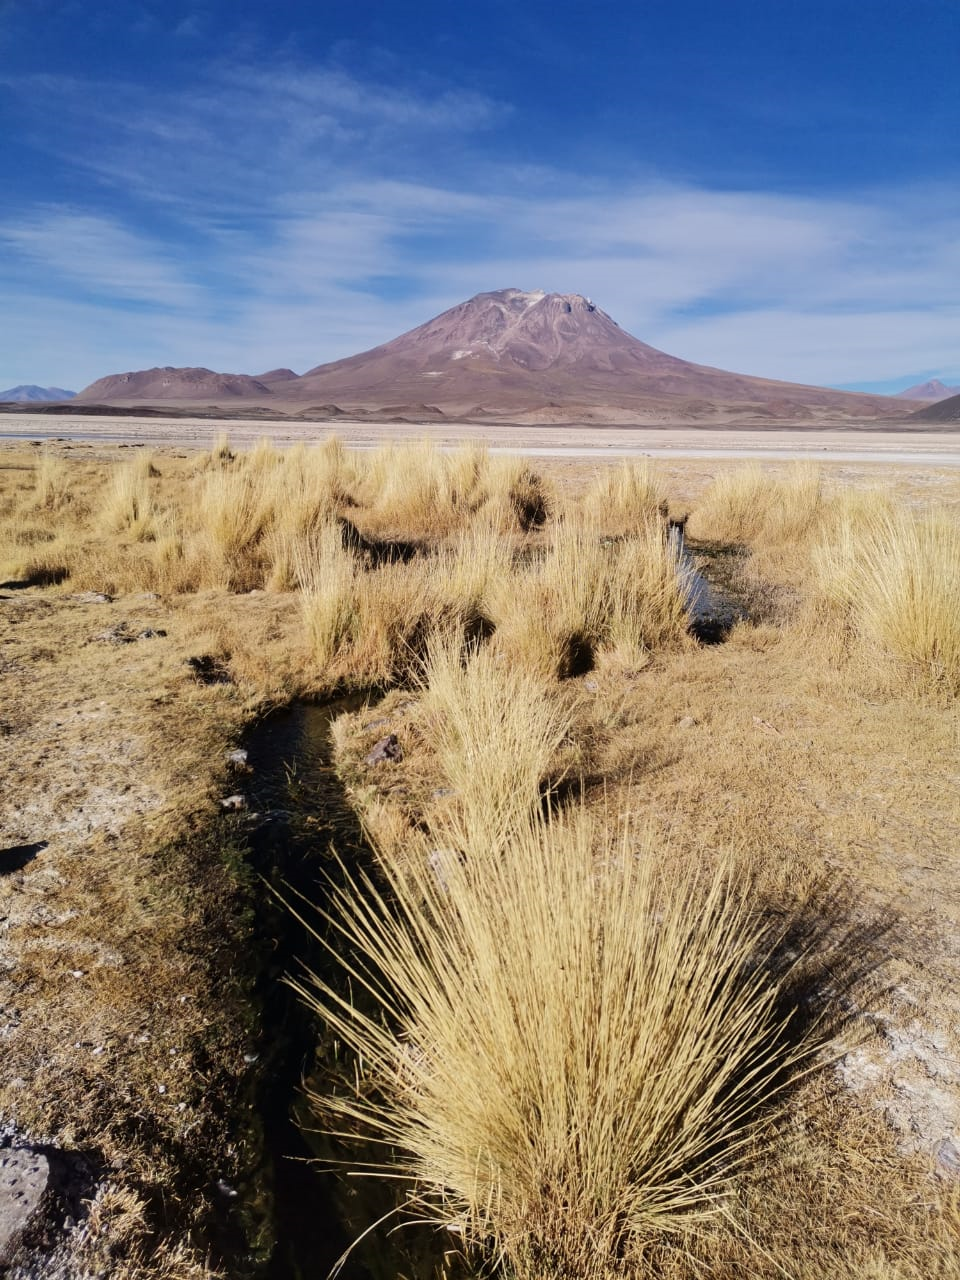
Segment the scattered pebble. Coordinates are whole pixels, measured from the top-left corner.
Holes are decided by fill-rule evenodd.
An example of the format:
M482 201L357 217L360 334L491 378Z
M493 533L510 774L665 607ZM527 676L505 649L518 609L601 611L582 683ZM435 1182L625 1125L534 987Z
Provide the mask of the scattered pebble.
M689 715L685 716L678 722L677 727L680 730L689 730L697 725L697 720L692 716Z
M240 811L247 808L247 799L243 794L237 793L224 798L220 802L221 808L226 811Z
M248 752L246 749L239 748L226 752L226 759L228 763L236 767L245 767L248 763Z

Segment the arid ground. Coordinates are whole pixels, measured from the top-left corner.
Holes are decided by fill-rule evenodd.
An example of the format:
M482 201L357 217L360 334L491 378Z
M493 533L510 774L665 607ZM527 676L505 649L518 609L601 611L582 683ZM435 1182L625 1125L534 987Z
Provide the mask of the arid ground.
M262 1139L253 1110L262 1009L254 921L260 885L244 862L248 819L221 804L246 786L243 764L229 759L249 728L273 708L353 687L378 686L368 710L346 716L337 729L337 761L345 793L386 858L420 838L453 793L417 672L416 627L398 638L389 628L428 588L427 558L459 535L457 519L435 530L382 504L368 470L337 498L363 540L349 577L383 589L349 643L320 615L325 587L281 537L280 507L228 544L192 503L213 500L214 486L282 468L274 451L208 450L218 430L241 448L272 432L268 423L160 422L133 418L73 421L82 439L0 444L0 899L0 1119L13 1140L85 1157L86 1200L57 1233L24 1238L16 1274L171 1277L262 1274L271 1249L269 1208L224 1209L258 1166ZM505 530L527 556L549 556L556 512L593 509L612 556L634 520L602 487L623 454L659 453L651 468L662 515L687 526L690 555L740 618L708 643L665 625L656 639L598 630L588 658L547 669L503 599L484 609L507 662L531 670L567 725L547 776L576 782L576 802L613 823L628 815L678 868L734 859L766 904L819 903L836 937L859 938L871 971L845 990L835 1038L820 1049L820 1068L794 1088L786 1113L761 1123L754 1158L727 1189L721 1218L679 1247L674 1236L648 1246L644 1274L907 1280L960 1274L960 707L953 669L901 659L823 605L813 579L835 512L854 495L879 495L913 518L960 523L960 454L955 433L583 429L576 446L612 457L575 456L567 428L457 429L456 441L534 451L548 518ZM764 453L752 510L814 483L789 464L794 455L820 464L800 533L763 520L731 537L711 496L751 450ZM452 439L431 427L336 426L345 445L369 447L391 439ZM5 417L5 436L69 430L67 423ZM392 732L402 749L399 759L367 764L369 750ZM281 426L277 444L323 439L319 428ZM413 559L378 562L376 547L414 542ZM701 448L729 450L728 457L685 458ZM363 646L382 623L380 648Z

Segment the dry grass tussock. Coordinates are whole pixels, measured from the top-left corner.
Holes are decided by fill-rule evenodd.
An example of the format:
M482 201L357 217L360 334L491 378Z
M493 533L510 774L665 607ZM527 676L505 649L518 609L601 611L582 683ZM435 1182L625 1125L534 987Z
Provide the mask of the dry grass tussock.
M694 508L687 526L688 533L696 539L737 544L765 543L777 545L804 538L820 519L824 502L820 469L814 464L794 463L784 477L773 477L759 463L720 473Z
M942 513L917 513L895 508L881 509L868 520L841 522L832 537L814 548L813 560L816 588L829 613L875 653L897 662L908 679L955 694L960 692L960 523Z
M622 534L654 521L666 512L666 496L660 477L648 461L623 460L618 466L605 468L598 473L583 495L582 503L605 534Z
M764 962L774 945L734 887L728 869L707 877L658 874L652 853L625 828L616 834L578 811L561 818L516 823L506 843L490 842L483 824L438 834L461 843L439 873L429 858L399 871L388 860L379 879L347 879L324 913L355 998L316 975L299 988L357 1059L357 1085L314 1100L333 1126L357 1126L393 1151L383 1169L410 1182L404 1211L444 1226L476 1257L500 1258L516 1276L582 1280L627 1272L654 1236L666 1231L691 1232L719 1209L719 1197L747 1151L758 1115L768 1114L785 1079L811 1050L790 1045L779 1033L778 986Z
M643 667L650 651L681 643L687 629L689 580L678 553L661 522L646 520L623 539L603 539L591 516L578 512L551 527L551 544L510 579L502 580L492 608L497 644L508 659L544 676L567 676L588 670L598 655L615 656L626 666Z
M528 676L520 667L505 663L492 646L469 646L465 654L458 634L435 635L419 680L420 694L416 713L419 731L432 748L434 765L443 784L456 795L455 813L447 817L447 823L463 839L482 830L492 850L498 847L524 825L541 803L544 791L560 779L549 776L558 750L572 727L573 705L554 688Z
M825 490L817 468L802 463L785 477L772 477L757 465L719 475L692 514L687 530L697 538L750 545L750 573L793 584L807 602L805 621L826 652L841 656L853 640L859 658L875 664L878 657L887 663L888 675L903 684L955 694L960 688L960 523L952 510L911 509L881 488Z

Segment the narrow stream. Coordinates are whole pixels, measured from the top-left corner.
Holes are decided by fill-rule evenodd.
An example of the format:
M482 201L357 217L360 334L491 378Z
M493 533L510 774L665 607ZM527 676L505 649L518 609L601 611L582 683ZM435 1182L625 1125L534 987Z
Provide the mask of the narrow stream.
M256 1275L264 1280L324 1280L345 1250L395 1203L395 1184L369 1177L352 1179L328 1170L331 1163L363 1160L363 1153L309 1130L310 1118L302 1096L304 1080L323 1091L333 1056L322 1029L282 979L307 963L318 972L331 971L326 953L284 908L263 891L258 907L261 936L268 942L259 987L262 1014L260 1080L256 1100L264 1136L264 1160L241 1193L271 1223L273 1242L268 1265ZM330 846L346 866L370 866L373 857L332 764L331 725L340 714L361 709L369 699L354 695L324 704L296 703L259 724L248 737L250 848L255 867L279 893L322 902L328 875L338 869ZM346 1280L394 1280L401 1273L413 1280L435 1276L447 1239L422 1229L389 1235L384 1225L354 1249L339 1275Z
M316 1167L316 1154L298 1120L302 1081L313 1070L319 1030L293 991L282 982L285 974L295 974L302 962L317 967L322 961L320 950L282 905L271 899L264 888L258 900L259 930L264 940L265 963L258 983L262 1012L259 1084L255 1101L263 1128L264 1160L242 1192L253 1205L259 1199L272 1227L273 1243L263 1280L324 1280L357 1233L342 1223L332 1174ZM331 844L347 864L369 857L357 820L345 797L331 761L330 728L337 715L362 708L366 700L360 694L321 705L298 703L265 719L248 737L250 847L253 864L272 888L288 897L297 893L316 901L331 861ZM354 1261L340 1273L348 1280L368 1280L369 1273Z
M739 548L697 546L693 548L686 542L682 525L674 524L670 526L670 538L678 552L681 566L688 576L688 608L690 616L689 630L702 644L721 644L736 623L749 617L747 606L732 589L730 580L733 564L741 553Z

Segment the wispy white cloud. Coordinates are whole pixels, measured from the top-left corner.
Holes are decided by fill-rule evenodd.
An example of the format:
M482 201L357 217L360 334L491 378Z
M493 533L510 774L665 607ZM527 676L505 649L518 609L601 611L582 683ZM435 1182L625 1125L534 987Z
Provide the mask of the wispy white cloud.
M0 244L4 245L8 263L16 267L15 257L30 264L38 274L42 289L47 292L70 283L102 297L145 302L172 307L186 307L199 301L200 290L186 278L172 251L148 240L111 219L69 209L53 207L34 210L20 220L0 221Z
M10 297L17 295L16 321L0 342L7 382L26 379L27 341L49 342L51 364L46 372L31 364L33 380L82 383L117 368L160 363L202 363L225 369L256 371L282 363L301 369L375 344L480 290L512 285L589 293L627 330L655 345L698 362L797 381L833 383L876 380L916 369L960 373L960 315L954 289L960 270L960 198L950 189L863 191L819 198L758 190L722 191L657 179L627 183L595 174L515 168L480 149L478 140L509 108L474 93L362 80L338 68L222 61L185 94L159 96L128 82L107 86L48 76L17 81L26 132L53 109L65 120L57 140L43 143L87 179L88 196L65 205L9 199L0 226ZM135 322L117 319L110 302L143 304Z

